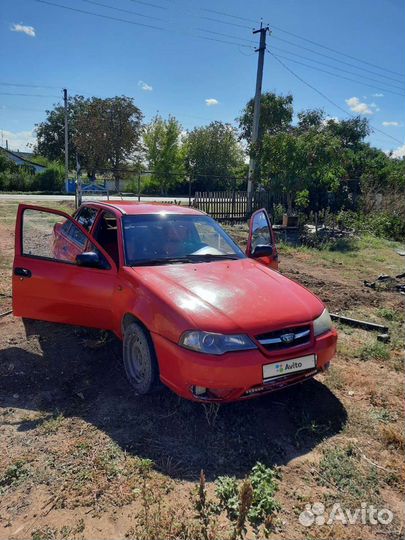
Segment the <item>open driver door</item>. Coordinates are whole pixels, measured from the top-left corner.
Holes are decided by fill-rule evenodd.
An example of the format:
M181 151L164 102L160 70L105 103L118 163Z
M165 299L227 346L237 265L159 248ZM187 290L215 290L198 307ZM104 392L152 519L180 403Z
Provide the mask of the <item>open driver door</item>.
M255 259L262 264L278 271L278 255L276 246L274 233L267 211L264 209L260 209L253 213L250 220L249 237L246 252L247 256Z

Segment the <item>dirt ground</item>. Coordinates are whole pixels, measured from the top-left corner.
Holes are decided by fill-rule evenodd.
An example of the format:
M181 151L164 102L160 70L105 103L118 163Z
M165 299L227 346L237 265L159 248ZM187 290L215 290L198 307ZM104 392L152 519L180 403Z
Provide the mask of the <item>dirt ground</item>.
M168 390L145 397L135 397L126 381L121 363L120 342L107 333L34 321L22 321L10 315L0 318L0 539L113 538L230 538L230 525L223 515L209 524L209 535L201 534L195 502L200 470L205 470L208 496L215 500L215 479L226 474L242 480L257 462L279 469L280 478L276 498L280 506L269 538L401 538L404 530L403 500L405 480L403 414L403 296L396 292L366 288L362 281L375 279L382 272L393 276L403 271L404 258L395 253L396 244L367 237L338 252L280 245L280 271L313 291L328 305L330 311L386 324L390 329L391 342L382 345L374 333L339 325L339 349L330 371L302 385L255 400L223 406L218 410L182 400ZM308 528L299 521L300 512L317 501L324 504L328 512L336 502L344 508L355 509L366 503L393 511L391 523L345 525L338 521L330 524L319 521ZM16 204L9 202L0 205L0 314L11 307L11 268ZM246 226L227 228L241 245L246 241ZM53 203L65 210L66 204Z

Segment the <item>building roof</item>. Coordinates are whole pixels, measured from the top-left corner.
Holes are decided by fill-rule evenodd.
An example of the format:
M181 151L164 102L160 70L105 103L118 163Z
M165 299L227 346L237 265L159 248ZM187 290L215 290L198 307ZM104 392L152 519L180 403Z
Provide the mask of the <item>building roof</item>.
M0 151L2 151L8 155L12 160L18 163L19 162L23 162L23 164L28 166L35 167L37 171L38 170L45 171L46 167L40 164L30 161L23 157L28 155L33 157L33 154L29 154L24 152L13 152L5 148L0 146Z

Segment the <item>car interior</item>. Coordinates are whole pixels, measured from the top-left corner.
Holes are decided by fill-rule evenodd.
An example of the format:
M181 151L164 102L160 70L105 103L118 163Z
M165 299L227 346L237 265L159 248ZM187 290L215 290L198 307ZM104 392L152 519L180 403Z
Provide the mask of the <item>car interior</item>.
M115 215L107 211L100 216L93 235L102 248L105 250L115 263L119 267L118 241L117 232L117 221Z

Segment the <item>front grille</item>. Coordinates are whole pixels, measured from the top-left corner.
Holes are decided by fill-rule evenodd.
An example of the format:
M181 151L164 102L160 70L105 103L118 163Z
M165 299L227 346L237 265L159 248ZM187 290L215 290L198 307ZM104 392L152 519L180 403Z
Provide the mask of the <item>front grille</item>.
M282 350L301 345L303 345L310 342L311 330L309 325L305 325L303 326L299 326L281 329L256 336L257 341L265 348L270 351Z

